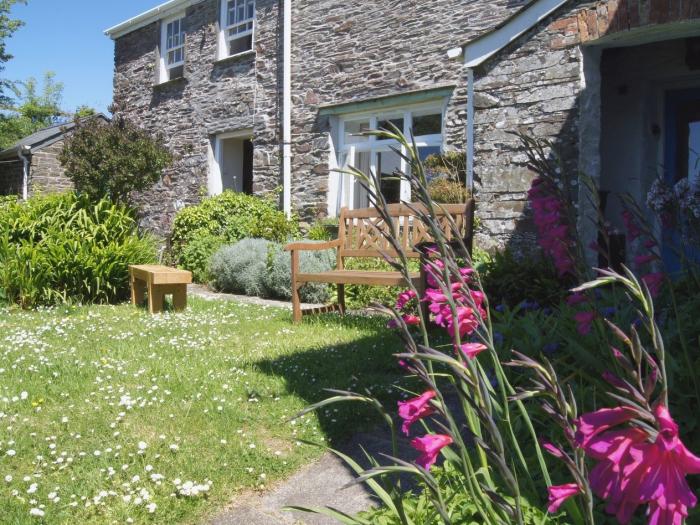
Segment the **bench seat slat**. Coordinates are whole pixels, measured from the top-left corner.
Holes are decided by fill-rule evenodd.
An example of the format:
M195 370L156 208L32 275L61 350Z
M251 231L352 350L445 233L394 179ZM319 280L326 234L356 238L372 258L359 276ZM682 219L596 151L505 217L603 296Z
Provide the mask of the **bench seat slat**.
M375 285L382 286L399 286L408 284L400 272L390 271L364 271L342 270L314 273L301 273L297 275L297 282L315 282L341 284ZM420 281L420 273L411 273L411 279L415 282Z

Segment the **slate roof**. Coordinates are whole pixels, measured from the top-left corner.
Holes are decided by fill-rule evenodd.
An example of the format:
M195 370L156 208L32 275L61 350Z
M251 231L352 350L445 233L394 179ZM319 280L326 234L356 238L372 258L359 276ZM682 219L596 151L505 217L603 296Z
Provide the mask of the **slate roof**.
M0 152L0 158L5 158L16 157L20 151L27 146L31 148L32 152L38 151L50 145L63 138L64 135L75 127L75 122L70 122L57 124L38 131L22 139L10 147ZM101 113L86 118L100 118L107 122L111 119L102 113Z

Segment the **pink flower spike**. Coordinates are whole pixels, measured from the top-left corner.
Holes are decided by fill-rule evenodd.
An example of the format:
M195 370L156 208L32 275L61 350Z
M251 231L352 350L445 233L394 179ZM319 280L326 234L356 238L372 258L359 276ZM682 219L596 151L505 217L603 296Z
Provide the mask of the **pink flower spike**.
M416 437L411 442L411 446L422 454L416 460L416 464L428 471L436 461L441 449L453 443L451 436L436 434L431 434L421 437Z
M565 454L559 447L549 442L544 442L544 440L541 444L542 448L551 455L559 459L564 458Z
M566 302L569 306L574 306L583 303L587 303L588 299L585 294L580 293L576 292L578 293L574 293L567 297Z
M411 425L420 419L429 416L435 412L434 408L430 405L430 400L436 396L435 391L429 390L424 393L420 396L404 402L398 402L398 414L400 418L404 420L402 426L402 430L405 435L409 435Z
M649 255L644 255L636 256L634 259L635 264L638 266L642 266L651 262L655 261L657 258L656 256L652 254L647 254Z
M461 350L469 360L473 360L483 351L487 350L487 346L480 343L466 343L461 345Z
M407 326L416 326L420 325L420 319L418 316L411 314L406 314L402 317Z
M574 315L574 319L576 320L577 324L577 331L582 335L586 335L590 333L592 324L595 319L597 315L595 311L587 312L579 312Z
M396 310L400 310L404 309L409 302L416 297L416 293L412 290L406 290L398 295L396 306Z
M657 272L643 276L642 279L647 286L651 295L653 298L657 297L660 292L664 282L665 278L665 274L662 272Z
M552 513L557 512L561 505L568 499L582 492L579 486L573 482L568 484L548 487L549 496L548 503L548 512Z

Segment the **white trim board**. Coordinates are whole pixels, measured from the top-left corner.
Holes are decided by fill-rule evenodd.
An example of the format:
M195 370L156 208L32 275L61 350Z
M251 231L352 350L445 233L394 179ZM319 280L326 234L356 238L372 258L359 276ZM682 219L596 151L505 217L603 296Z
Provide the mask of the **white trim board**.
M202 0L170 0L134 17L105 30L104 34L115 40L127 34L164 18L171 17L191 6L204 1Z
M447 50L448 57L453 59L463 55L466 68L473 68L480 65L535 26L556 10L566 4L568 0L536 0L490 32L460 47Z

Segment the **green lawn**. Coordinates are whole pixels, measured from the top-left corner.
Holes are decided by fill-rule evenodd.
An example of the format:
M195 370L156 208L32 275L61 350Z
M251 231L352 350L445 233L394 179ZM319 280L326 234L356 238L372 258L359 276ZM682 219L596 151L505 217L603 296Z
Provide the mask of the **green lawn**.
M321 453L318 449L300 444L300 440L340 439L356 428L376 421L369 411L357 406L343 405L292 423L288 418L310 403L326 397L323 387L370 389L384 399L397 397L401 372L391 354L398 349L399 340L384 327L384 319L323 316L293 327L288 310L194 299L186 313L151 316L127 305L53 309L34 312L0 309L0 523L198 523L247 489L263 490ZM205 487L198 495L187 482Z

